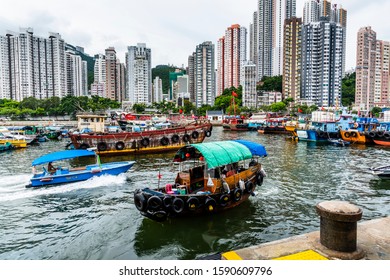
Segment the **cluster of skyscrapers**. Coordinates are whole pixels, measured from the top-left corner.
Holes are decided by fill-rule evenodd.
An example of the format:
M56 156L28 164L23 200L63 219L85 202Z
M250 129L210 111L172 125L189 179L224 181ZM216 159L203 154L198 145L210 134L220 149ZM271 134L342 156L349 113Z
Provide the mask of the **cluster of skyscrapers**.
M290 97L297 103L329 107L341 107L341 87L345 69L346 34L347 12L342 7L327 0L307 0L304 5L302 18L296 17L296 0L259 0L248 32L247 28L236 24L229 26L217 42L217 48L210 40L199 44L189 57L186 72L179 70L170 74L170 93L163 93L161 80L158 76L152 82L151 65L152 50L143 43L128 47L124 64L118 60L114 46L107 48L104 54L97 54L94 59L94 80L89 91L87 77L87 64L80 55L84 49L66 44L59 34L50 32L48 38L35 37L31 28L21 29L19 33L9 32L4 36L0 36L0 98L7 98L19 101L32 96L40 99L55 96L62 97L68 94L76 96L89 95L96 95L127 103L130 106L137 103L149 104L166 100L174 102L181 107L186 99L198 107L205 104L213 105L216 96L221 95L226 88L243 86L243 107L256 108ZM376 33L369 27L359 29L357 47L356 92L356 104L360 110L368 110L375 106L388 106L390 98L388 94L389 84L390 43L376 39ZM264 76L283 76L282 92L257 92L256 87Z
M43 38L34 36L32 27L31 28L21 29L19 33L9 32L4 36L0 36L0 98L5 98L20 101L29 97L33 97L41 99L55 96L62 97L69 93L77 96L81 95L87 91L87 64L75 52L72 48L67 48L66 44L59 34L55 33L50 33L48 38Z

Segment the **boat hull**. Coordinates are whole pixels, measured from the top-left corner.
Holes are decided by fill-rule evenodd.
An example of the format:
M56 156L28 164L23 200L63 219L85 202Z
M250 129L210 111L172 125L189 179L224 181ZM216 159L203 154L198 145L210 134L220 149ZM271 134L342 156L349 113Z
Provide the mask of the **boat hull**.
M93 177L105 175L118 175L126 172L132 167L135 162L133 161L123 163L123 162L106 163L101 165L100 166L96 164L87 166L80 170L73 170L61 169L57 170L54 174L43 173L34 175L34 176L30 181L32 182L26 187L40 187L49 185L53 185L69 183L88 180Z
M142 154L159 153L177 150L182 147L190 143L200 143L204 141L205 137L211 137L212 127L211 122L198 122L179 127L159 130L154 130L139 132L129 132L109 133L97 134L93 133L89 134L70 134L71 140L75 149L86 149L92 147L97 147L96 153L100 155Z
M257 164L242 172L230 176L226 178L226 182L229 186L229 191L222 191L221 179L212 179L215 189L206 187L208 179L203 177L195 183L191 183L187 185L179 185L177 190L174 192L167 193L164 188L158 189L151 189L147 188L135 190L134 201L136 208L140 211L142 215L156 221L161 222L165 221L168 217L173 218L195 216L211 214L221 212L238 206L248 199L253 193L257 185L262 185L264 175L261 171L261 165ZM191 190L193 186L201 186L201 188L188 193L188 188L186 187L180 190L182 186L189 186ZM241 188L236 185L241 178L244 182L246 188Z
M361 132L360 132L357 130L341 130L340 133L341 136L344 141L347 141L352 143L361 144L366 144L373 143L372 139Z
M325 132L324 135L319 135L319 133L315 130L301 130L297 129L296 131L298 139L301 141L316 142L326 142L329 140Z
M373 139L373 142L378 145L385 146L386 146L390 147L390 140L382 139Z

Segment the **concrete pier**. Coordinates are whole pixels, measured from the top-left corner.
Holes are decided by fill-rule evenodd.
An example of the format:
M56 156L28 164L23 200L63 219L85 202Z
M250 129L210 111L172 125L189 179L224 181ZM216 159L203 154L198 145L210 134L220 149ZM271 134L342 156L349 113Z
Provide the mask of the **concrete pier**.
M330 249L320 243L320 231L317 231L293 237L262 244L250 247L228 252L221 254L221 259L226 260L260 260L283 259L298 260L327 259L331 260L340 259L355 259L378 260L390 260L390 216L388 217L357 223L357 250L351 253L340 252L335 250Z

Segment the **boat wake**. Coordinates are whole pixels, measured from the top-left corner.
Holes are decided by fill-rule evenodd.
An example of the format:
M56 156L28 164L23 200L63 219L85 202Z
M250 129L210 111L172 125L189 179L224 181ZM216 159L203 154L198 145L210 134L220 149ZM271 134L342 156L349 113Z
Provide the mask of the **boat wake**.
M0 184L0 202L17 200L47 195L60 194L82 189L92 189L101 187L106 186L110 186L123 185L127 180L126 174L121 174L117 176L109 175L105 175L97 177L94 177L88 180L69 184L65 184L56 186L52 186L37 188L26 188L25 186L29 184L30 182L31 175L27 174L18 174L20 175L8 176L5 177Z

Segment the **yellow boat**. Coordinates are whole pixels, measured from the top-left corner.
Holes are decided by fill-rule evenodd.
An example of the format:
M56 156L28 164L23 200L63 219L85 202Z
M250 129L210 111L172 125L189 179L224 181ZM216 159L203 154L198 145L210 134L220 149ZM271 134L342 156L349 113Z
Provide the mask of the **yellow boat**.
M25 148L27 147L27 143L26 140L20 139L21 140L15 139L0 139L0 144L6 144L7 142L9 143L16 148Z
M356 129L351 129L347 130L340 130L340 134L343 140L346 141L353 143L362 144L373 143L372 139L370 137L366 137L368 136L368 132L365 132L359 131Z

